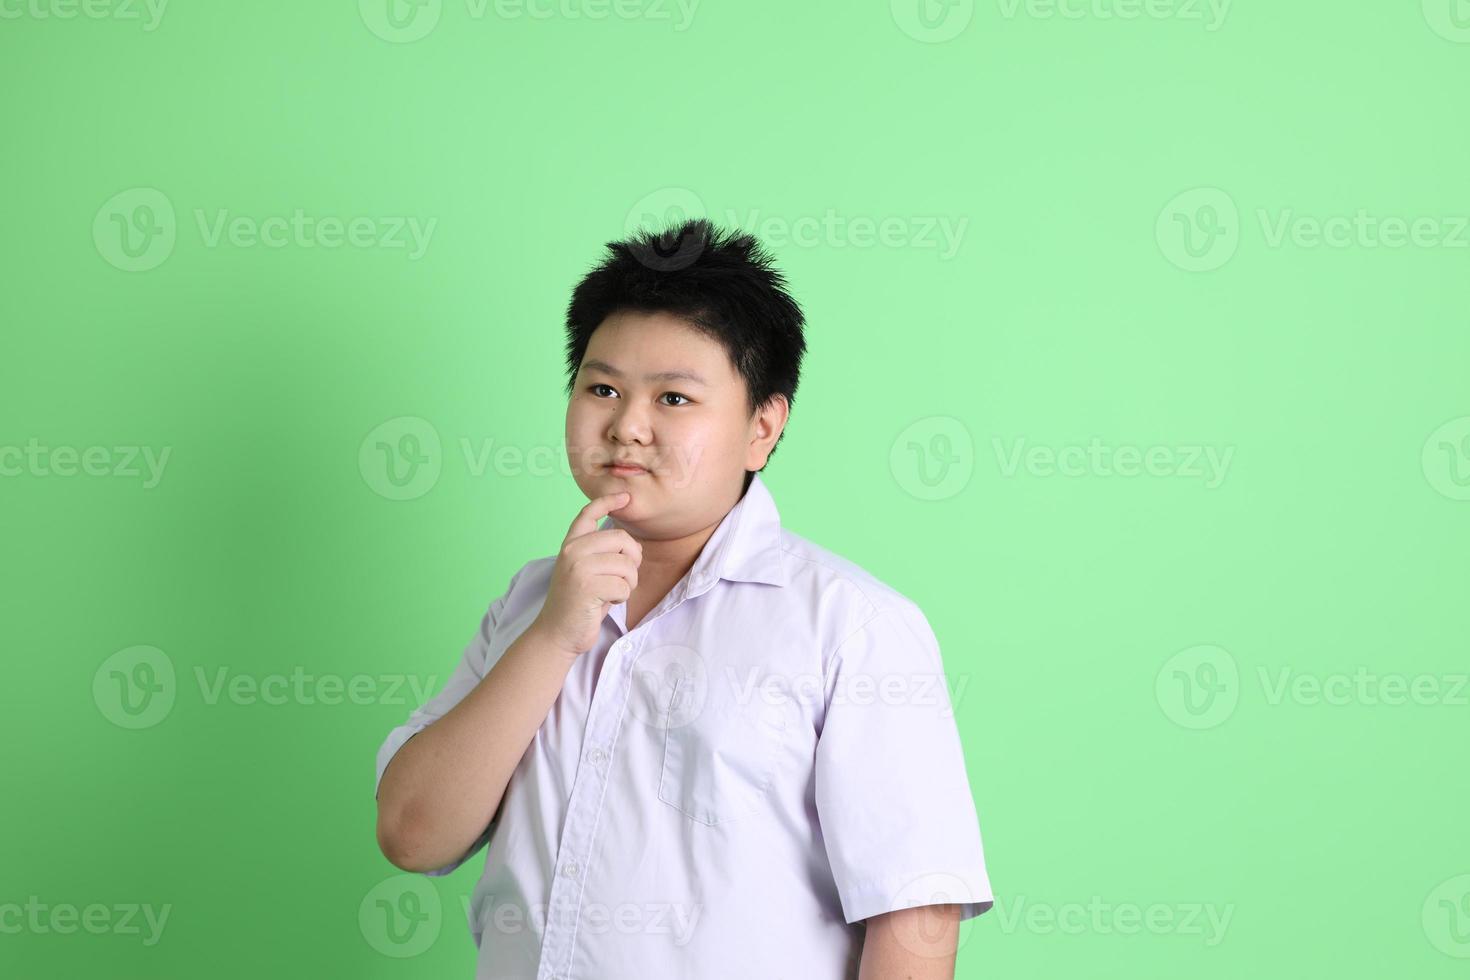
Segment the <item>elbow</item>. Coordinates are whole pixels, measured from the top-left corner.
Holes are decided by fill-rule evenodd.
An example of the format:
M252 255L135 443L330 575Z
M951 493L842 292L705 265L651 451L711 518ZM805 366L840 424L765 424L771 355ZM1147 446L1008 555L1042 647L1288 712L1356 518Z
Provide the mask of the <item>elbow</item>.
M396 811L389 808L380 808L377 826L377 842L382 855L395 867L405 872L424 873L439 871L454 862L454 854L411 812Z
M401 835L386 835L380 830L378 837L379 849L387 860L395 867L406 872L423 873L435 870L442 865L431 860L426 860L421 849Z
M387 818L380 805L376 828L377 844L382 855L394 866L404 870L403 862L408 859L408 850L403 839L403 835L396 830Z
M425 860L421 843L409 829L405 821L380 804L376 829L376 836L379 850L391 864L403 871L421 873L435 869L437 865Z

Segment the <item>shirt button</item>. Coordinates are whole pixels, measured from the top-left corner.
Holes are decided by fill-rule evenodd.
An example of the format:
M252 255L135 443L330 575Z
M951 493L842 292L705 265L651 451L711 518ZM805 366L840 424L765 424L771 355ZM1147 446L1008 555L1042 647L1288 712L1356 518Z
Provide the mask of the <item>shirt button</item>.
M579 874L579 867L574 861L564 866L563 872L565 876L572 879L576 879Z
M601 764L606 757L605 752L599 748L594 747L588 754L589 760L595 764Z

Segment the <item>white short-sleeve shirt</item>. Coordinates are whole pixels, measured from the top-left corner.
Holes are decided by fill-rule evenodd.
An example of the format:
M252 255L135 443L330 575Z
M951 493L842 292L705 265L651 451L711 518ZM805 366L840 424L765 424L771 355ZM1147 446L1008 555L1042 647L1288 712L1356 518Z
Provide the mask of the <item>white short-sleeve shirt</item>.
M832 980L857 977L865 917L917 905L960 902L966 919L992 906L979 826L936 638L919 607L854 564L781 527L772 495L758 474L715 530L686 576L629 632L624 602L611 607L595 646L576 660L557 699L513 773L498 815L466 855L429 875L447 875L489 842L485 862L467 912L481 980L659 980L685 977ZM446 686L390 733L377 754L378 781L401 745L457 704L533 621L545 600L555 556L525 563L490 607Z

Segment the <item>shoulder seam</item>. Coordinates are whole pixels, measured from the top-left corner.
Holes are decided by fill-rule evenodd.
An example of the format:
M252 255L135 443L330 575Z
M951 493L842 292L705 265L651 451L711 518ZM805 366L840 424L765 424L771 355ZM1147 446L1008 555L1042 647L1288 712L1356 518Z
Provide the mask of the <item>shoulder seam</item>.
M818 565L827 570L844 582L850 585L868 602L870 610L876 611L882 608L865 589L861 583L848 571L816 558L798 554L782 545L782 553L796 560ZM897 594L902 595L893 590Z
M831 653L824 658L822 666L823 684L825 689L829 676L830 666L836 662L839 651L851 639L863 631L873 622L883 614L882 610L875 607L873 611L863 622L853 629L839 642L833 647Z

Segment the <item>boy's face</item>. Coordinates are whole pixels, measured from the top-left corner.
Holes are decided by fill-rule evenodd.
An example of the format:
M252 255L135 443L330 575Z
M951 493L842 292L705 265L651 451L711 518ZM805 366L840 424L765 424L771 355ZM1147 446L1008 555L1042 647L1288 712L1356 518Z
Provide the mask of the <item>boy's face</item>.
M745 385L720 344L671 314L618 311L606 318L590 338L569 399L566 420L566 443L574 479L589 499L625 489L632 495L628 504L612 513L619 524L654 538L678 537L714 523L739 499L746 471L762 467L786 420L785 399L750 416ZM630 459L647 468L643 473L619 474L606 466L613 459ZM695 376L649 378L669 371Z

